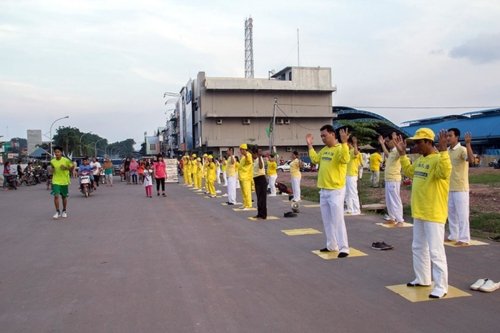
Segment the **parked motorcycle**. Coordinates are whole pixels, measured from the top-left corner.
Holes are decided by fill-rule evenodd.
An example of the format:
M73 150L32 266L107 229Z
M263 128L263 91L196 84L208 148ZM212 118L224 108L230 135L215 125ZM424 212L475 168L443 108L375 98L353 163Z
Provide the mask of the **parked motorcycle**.
M89 197L90 193L92 193L93 189L91 182L91 176L90 172L82 172L80 176L79 175L80 186L80 190L82 194L86 197Z

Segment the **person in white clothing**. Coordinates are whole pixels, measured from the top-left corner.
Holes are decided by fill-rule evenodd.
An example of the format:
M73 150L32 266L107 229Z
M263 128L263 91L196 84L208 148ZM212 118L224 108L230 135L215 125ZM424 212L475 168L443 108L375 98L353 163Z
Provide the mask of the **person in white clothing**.
M226 166L227 184L227 199L228 197L227 205L233 205L237 203L236 198L236 192L237 186L236 186L238 182L236 170L237 170L236 165L236 159L233 153L233 149L231 146L227 151L227 162Z
M357 138L353 136L348 138L349 153L350 159L347 165L346 188L345 198L346 208L344 213L347 215L359 215L361 214L359 198L357 186L358 185L359 169L362 162L361 155L358 150Z
M448 237L448 241L454 241L457 246L466 246L470 244L469 209L469 188L468 173L469 163L474 163L474 156L471 145L472 137L470 133L465 133L465 147L461 146L459 141L460 135L460 130L456 128L452 128L447 131L448 152L450 156L452 167L452 171L450 181L450 188L448 204L448 215L449 229L450 233Z

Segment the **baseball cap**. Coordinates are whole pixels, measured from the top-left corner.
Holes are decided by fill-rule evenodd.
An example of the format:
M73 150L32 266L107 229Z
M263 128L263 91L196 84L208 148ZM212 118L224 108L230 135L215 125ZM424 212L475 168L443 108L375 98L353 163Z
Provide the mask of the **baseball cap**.
M240 145L239 148L241 149L248 150L248 147L246 143L244 143Z
M413 141L426 139L429 140L434 141L435 137L435 133L429 128L421 128L417 130L414 136L407 139L408 142L413 142Z

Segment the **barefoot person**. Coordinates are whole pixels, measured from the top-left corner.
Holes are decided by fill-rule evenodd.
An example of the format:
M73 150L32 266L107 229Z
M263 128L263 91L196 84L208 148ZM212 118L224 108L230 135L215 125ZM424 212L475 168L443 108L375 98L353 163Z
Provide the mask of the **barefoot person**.
M344 217L344 206L347 165L349 161L349 148L347 144L349 134L347 129L339 129L341 143L338 142L332 125L324 125L320 130L320 135L323 142L326 146L321 149L317 154L313 147L313 138L312 134L307 134L306 137L311 162L319 166L317 186L320 190L320 207L322 219L327 240L326 244L326 248L321 249L322 252L339 251L338 257L343 258L349 256L349 249L348 240Z

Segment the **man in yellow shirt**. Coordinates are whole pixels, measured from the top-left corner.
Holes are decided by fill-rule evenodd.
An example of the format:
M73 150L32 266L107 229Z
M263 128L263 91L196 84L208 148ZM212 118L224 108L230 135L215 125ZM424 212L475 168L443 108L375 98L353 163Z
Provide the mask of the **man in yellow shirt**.
M69 195L69 191L68 190L70 182L70 175L74 167L72 162L67 158L62 156L62 147L58 146L54 146L53 151L55 156L50 162L52 169L52 191L51 193L54 197L54 204L56 211L55 215L53 215L54 220L60 218L58 217L67 218L67 199ZM62 213L60 210L59 201L59 195L62 199L63 207Z
M255 146L252 151L252 157L254 161L253 170L253 178L255 186L255 190L257 199L257 214L254 218L261 219L267 219L267 181L265 173L265 166L264 161L262 155L262 150Z
M345 199L346 205L346 209L345 214L350 215L361 215L358 191L357 187L359 174L359 168L362 162L361 155L358 150L357 138L353 136L348 138L350 160L347 166L346 189Z
M384 152L385 161L386 161L384 173L385 183L385 198L387 210L387 219L386 224L395 224L395 226L402 227L404 222L403 213L403 207L400 194L401 180L401 163L399 154L394 144L394 140L397 134L393 132L390 138L388 137L384 139L381 135L378 140Z
M267 162L267 173L270 191L269 197L270 196L276 196L276 190L277 170L277 162L276 162L274 154L271 154Z
M448 149L452 165L452 171L450 181L450 188L448 206L448 218L450 235L447 240L455 241L455 245L464 246L469 245L470 241L469 212L469 188L468 173L469 163L474 163L474 156L471 145L472 138L470 133L465 133L465 141L466 147L461 146L459 141L460 133L459 129L455 128L448 129L447 136L449 148Z
M211 198L215 198L216 196L215 182L216 180L216 165L214 161L213 155L208 155L207 158L206 169L207 167L207 175L206 179L207 189L208 193Z
M379 152L378 149L377 151L371 154L369 160L370 162L371 180L372 187L379 187L380 169L380 167L383 161L382 157Z
M406 154L406 144L400 135L394 141L400 157L403 172L408 177L413 178L411 198L411 205L413 222L413 238L412 247L415 278L412 282L407 283L408 287L430 286L432 281L435 281L429 298L442 298L448 293L448 271L446 255L443 242L445 230L445 225L448 213L448 195L450 178L452 166L447 148L447 131L443 130L439 132L438 152L434 146L435 133L430 128L421 128L407 141L415 144L415 151L421 155L412 165Z
M190 164L191 162L191 166L192 184L194 189L199 189L198 186L198 173L197 156L196 154L192 154Z
M291 185L293 194L293 198L292 201L295 202L299 202L301 199L301 190L300 186L301 178L301 174L300 170L301 162L299 158L299 153L296 151L294 151L291 156L290 171L291 181Z
M339 134L341 143L338 142L333 126L328 124L321 127L320 132L321 139L326 146L321 149L317 154L313 147L313 138L312 134L306 134L306 140L310 158L313 163L319 166L317 186L320 190L320 209L326 237L326 247L320 250L321 252L339 251L338 257L343 258L349 256L349 248L347 234L344 217L344 208L345 188L347 169L347 164L349 161L349 148L347 144L349 135L347 129L340 129Z
M227 149L227 162L226 166L227 184L227 195L228 199L227 204L232 205L236 204L236 184L238 180L236 172L236 160L233 154L233 148L231 147Z
M239 179L242 195L243 206L241 207L245 210L248 210L252 208L252 204L251 189L253 177L253 160L252 155L248 152L248 148L247 144L241 144L240 147L241 161L240 159L238 173Z

